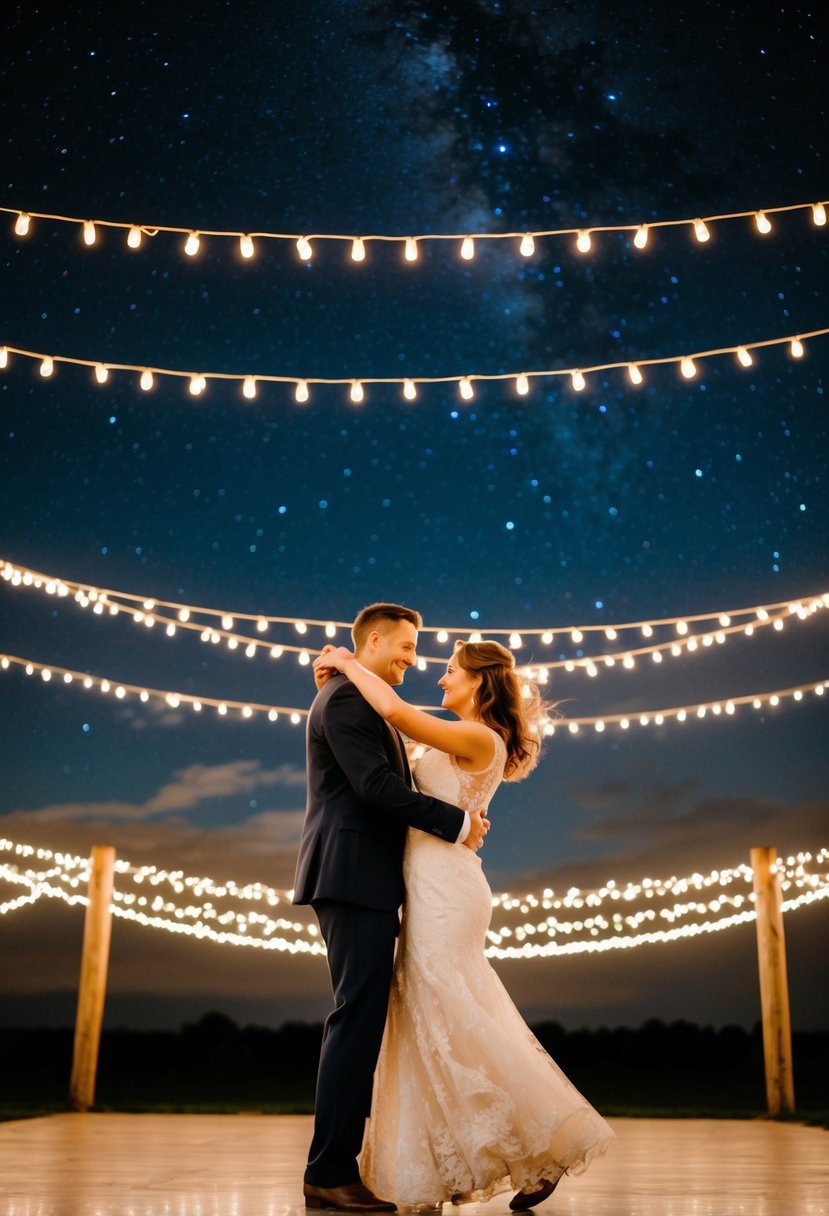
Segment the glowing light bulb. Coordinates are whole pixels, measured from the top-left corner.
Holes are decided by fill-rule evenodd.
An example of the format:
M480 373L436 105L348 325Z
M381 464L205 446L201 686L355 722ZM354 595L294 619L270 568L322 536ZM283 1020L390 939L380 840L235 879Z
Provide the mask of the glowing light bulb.
M631 382L635 385L640 385L643 381L643 377L640 368L635 364L632 363L628 365L628 375Z
M687 623L683 620L679 620L676 624L676 632L681 635L687 635L689 627Z
M771 223L764 211L761 210L755 213L755 224L758 231L764 235L769 233L772 227Z
M523 644L523 643L520 633L514 632L509 635L509 645L511 649L515 649L520 648Z
M576 245L577 249L580 253L585 253L589 251L592 243L590 233L586 230L580 230L577 235Z
M693 222L695 236L699 243L703 243L709 240L710 234L705 222L701 218L697 218Z
M812 205L813 222L818 226L824 226L826 223L826 210L823 202L819 202Z
M572 642L576 644L580 644L583 640L583 634L581 630L577 629L573 629L571 632L571 638Z
M192 230L185 241L184 251L187 256L194 256L198 253L200 245L200 239L198 233Z
M640 225L637 229L633 241L636 248L641 249L645 248L648 242L649 234L649 230L647 225Z
M529 388L529 381L527 375L522 373L517 377L515 386L517 394L523 396L528 394Z
M541 636L542 642L546 645L552 644L554 639L554 635L552 631L544 631Z
M109 374L108 368L103 364L98 363L95 367L95 377L98 384L103 384L108 380Z
M459 388L460 396L465 400L471 400L474 396L474 390L470 378L462 378L459 383Z
M419 254L417 240L413 236L405 239L404 252L404 257L406 261L413 262L417 260Z
M449 633L445 630L441 630L437 632L436 638L437 642L444 644L449 640Z
M39 371L42 377L47 378L53 374L54 370L54 361L52 357L46 356L41 362Z
M403 386L403 395L406 400L412 400L416 399L417 393L415 383L410 379L405 379Z
M190 613L189 609L185 608L180 608L178 615L178 619L183 623L188 621L190 617Z
M247 234L240 236L240 251L242 258L249 259L253 257L255 252L253 239L250 235Z
M682 376L687 379L695 378L696 372L696 367L692 358L686 356L682 358L680 366Z
M206 387L206 379L201 375L194 375L190 377L189 388L191 395L197 396L201 394Z
M243 384L243 394L246 399L252 399L256 397L256 382L254 377L250 376L245 376Z
M365 245L362 238L355 238L352 243L351 254L352 261L360 262L365 260Z
M333 622L329 622L325 627L325 636L329 638L333 638L336 634L336 627Z
M94 222L90 221L85 221L83 224L83 238L84 242L88 247L94 244L96 240L96 231Z
M306 650L302 650L298 656L298 663L303 666L307 666L311 661L309 652Z
M141 374L139 383L142 390L147 392L153 388L154 380L153 373L148 369L144 369Z
M308 401L309 397L309 390L307 382L303 380L297 381L295 392L295 400L299 403L304 403Z
M14 231L16 235L21 236L29 235L31 223L31 217L26 213L19 213L15 222Z
M296 247L300 258L305 261L309 260L312 256L313 252L310 242L306 237L299 237L296 243Z
M350 391L350 398L353 403L361 403L364 399L364 391L361 382L355 380L352 383Z
M463 240L461 247L461 257L465 260L470 260L474 258L475 254L475 250L474 239L470 236L466 236Z
M572 387L577 392L582 391L585 387L586 382L581 370L574 370L571 374Z
M743 346L738 347L736 352L738 360L742 366L747 367L751 366L753 362L752 354Z
M790 352L793 358L801 358L804 353L804 348L800 339L796 337L792 339L790 346Z
M533 255L535 250L534 239L532 235L528 233L523 236L520 245L520 254L525 257L529 257Z
M142 232L140 227L136 225L132 225L129 229L127 239L128 248L136 249L140 247L142 239Z
M4 346L0 348L0 369L5 369L8 365L8 349Z

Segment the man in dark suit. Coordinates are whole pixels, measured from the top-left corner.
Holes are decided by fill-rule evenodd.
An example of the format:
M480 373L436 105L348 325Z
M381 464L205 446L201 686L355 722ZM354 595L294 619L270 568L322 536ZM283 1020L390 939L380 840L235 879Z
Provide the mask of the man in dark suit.
M326 1022L318 1070L314 1132L304 1179L305 1207L374 1212L395 1210L395 1204L379 1199L361 1182L357 1162L371 1101L373 1078L383 1035L404 886L402 862L407 827L412 826L452 843L462 840L467 847L479 849L489 824L483 817L414 791L401 736L374 711L351 682L336 672L324 684L311 707L307 728L307 804L295 879L294 903L313 905L326 945L335 1006ZM392 686L400 684L416 657L417 630L423 624L418 612L398 605L381 603L363 609L352 627L355 655L362 664Z

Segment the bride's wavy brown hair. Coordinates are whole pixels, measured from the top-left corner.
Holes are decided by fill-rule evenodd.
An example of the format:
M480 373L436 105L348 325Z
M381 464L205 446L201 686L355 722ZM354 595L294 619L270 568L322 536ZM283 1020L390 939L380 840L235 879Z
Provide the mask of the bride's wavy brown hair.
M543 732L547 719L547 708L541 700L537 687L517 675L513 653L498 642L485 640L480 642L456 642L454 656L460 667L471 674L482 677L476 697L479 719L498 733L505 742L507 755L504 772L505 779L511 781L521 780L531 772L540 757Z

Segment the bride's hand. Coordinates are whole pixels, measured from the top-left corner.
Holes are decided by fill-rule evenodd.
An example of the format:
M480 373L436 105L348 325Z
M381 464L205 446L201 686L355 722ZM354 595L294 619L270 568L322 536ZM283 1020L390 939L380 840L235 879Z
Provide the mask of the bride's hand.
M334 649L333 645L329 643L324 646L319 656L314 660L312 670L317 691L320 691L325 685L335 669L325 662L325 656Z
M319 656L314 660L313 667L314 679L318 690L324 686L334 671L343 671L347 662L355 656L346 647L337 647L327 644L322 650Z

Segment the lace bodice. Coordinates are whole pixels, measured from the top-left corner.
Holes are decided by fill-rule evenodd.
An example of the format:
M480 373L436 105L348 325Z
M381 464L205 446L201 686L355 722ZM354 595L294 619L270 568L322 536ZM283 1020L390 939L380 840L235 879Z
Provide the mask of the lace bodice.
M455 757L430 747L412 763L412 772L417 788L424 793L454 804L465 810L487 807L502 779L506 760L506 746L503 740L494 730L490 730L494 743L493 757L485 768L476 772L470 772L460 768Z

